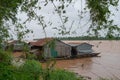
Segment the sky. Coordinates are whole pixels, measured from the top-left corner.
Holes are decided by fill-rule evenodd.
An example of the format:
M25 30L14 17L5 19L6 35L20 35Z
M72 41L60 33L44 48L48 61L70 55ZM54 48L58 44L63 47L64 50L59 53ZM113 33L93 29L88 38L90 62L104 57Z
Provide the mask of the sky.
M54 5L50 3L49 2L47 6L43 7L40 11L38 10L36 10L36 12L38 15L42 15L44 16L44 20L46 23L50 22L49 21L53 23L52 25L47 24L47 26L45 29L46 33L47 33L47 37L63 37L74 36L78 36L87 35L86 31L88 30L90 24L89 17L90 19L90 15L89 12L88 12L84 14L79 13L84 9L86 5L85 4L85 0L73 0L75 1L73 2L68 6L70 7L65 8L66 12L66 14L64 14L68 17L68 21L65 25L65 26L68 32L68 30L71 28L71 32L69 35L63 35L57 34L60 32L52 28L56 27L60 28L58 26L62 25L62 23L58 14L54 11L56 9L52 6ZM45 36L44 32L41 26L41 25L38 24L38 21L34 20L30 21L32 22L29 22L26 24L27 28L33 31L33 33L30 33L26 35L25 39L30 40L35 39L44 38ZM119 16L120 11L115 11L115 8L111 7L110 9L115 13L115 16L111 16L111 18L115 20L114 23L118 25L120 25L120 14ZM21 22L24 22L27 18L26 14L25 13L21 13L19 12L17 16L21 19ZM60 3L59 2L55 2L55 4L57 7ZM44 5L43 1L42 3L40 3L38 4L44 6ZM82 15L83 17L84 18L79 18L81 17L77 15ZM120 5L118 7L118 9L120 9ZM73 22L72 29L71 26L71 25ZM120 3L120 2L119 0L119 5ZM16 38L15 35L14 38ZM82 3L80 2L82 1ZM87 11L89 11L88 9Z

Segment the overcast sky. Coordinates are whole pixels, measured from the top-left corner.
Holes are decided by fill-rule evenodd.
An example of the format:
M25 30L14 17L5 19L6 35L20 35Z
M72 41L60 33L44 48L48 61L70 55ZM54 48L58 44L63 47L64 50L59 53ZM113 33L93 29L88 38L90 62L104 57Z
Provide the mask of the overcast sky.
M71 25L73 21L73 27L71 29L71 34L69 35L63 35L66 36L79 36L88 34L86 32L88 29L90 23L89 19L90 15L89 17L89 12L85 13L87 14L82 14L83 18L81 18L77 15L81 15L80 11L84 9L86 5L85 4L85 0L77 0L73 0L76 2L71 3L71 5L69 7L65 8L66 12L66 14L64 15L68 16L68 21L65 25L65 26L67 29L68 31L71 26ZM39 11L39 10L36 11L38 15L42 15L45 16L44 19L47 24L50 20L53 24L51 25L47 25L49 26L45 28L47 29L45 29L47 34L47 37L63 37L62 35L58 34L58 31L54 29L51 28L57 27L61 25L62 25L62 23L59 16L58 15L54 10L55 10L53 4L49 3L48 4L48 5L44 7ZM30 36L25 38L28 39L30 39L28 40L39 38L44 38L45 36L45 35L41 26L42 25L38 25L38 22L36 20L32 20L34 21L29 22L26 24L27 28L33 30L33 33L28 34L27 36ZM111 16L111 19L112 17L115 21L114 20L115 24L120 25L120 11L118 11L118 12L114 10L115 9L111 7L111 9L115 14L115 16ZM22 13L19 13L18 16L22 21L25 21L27 18L26 14ZM59 2L55 2L55 4L57 7L60 3ZM119 4L118 9L120 9L120 6ZM40 5L43 5L43 3L40 3ZM81 1L82 1L82 8L81 5ZM79 14L78 12L79 9ZM119 3L120 4L120 1Z

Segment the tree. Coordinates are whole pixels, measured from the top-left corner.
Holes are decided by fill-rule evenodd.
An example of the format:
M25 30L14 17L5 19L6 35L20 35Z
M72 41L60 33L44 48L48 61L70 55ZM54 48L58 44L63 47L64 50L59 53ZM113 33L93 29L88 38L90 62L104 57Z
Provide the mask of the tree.
M17 25L20 24L22 25L20 26L22 29L25 26L20 23L19 24L19 20L16 16L19 11L24 12L27 14L28 18L23 24L24 24L28 21L30 21L34 19L38 20L40 25L42 25L44 31L45 33L45 29L47 25L47 24L44 20L44 16L40 15L38 15L35 11L36 9L41 10L41 8L47 6L49 2L51 4L52 4L55 9L56 12L60 18L60 19L62 23L63 24L58 27L54 27L62 34L69 34L70 32L70 30L67 31L66 28L65 24L68 20L68 17L62 15L66 13L66 12L65 8L69 6L74 1L72 0L62 0L56 1L62 3L59 5L55 5L56 0L43 0L44 4L44 6L37 4L43 1L33 0L6 0L0 0L0 42L1 42L7 38L8 36L9 38L9 30L11 26L10 26L11 24L15 25L16 28L19 28ZM91 25L88 32L90 33L92 30L96 36L99 36L99 31L102 30L107 30L107 34L106 36L110 37L115 36L114 34L115 32L113 31L120 31L120 28L116 25L112 24L114 20L111 20L109 19L112 13L111 12L109 8L111 6L116 7L118 4L119 0L103 0L105 1L97 0L86 0L86 3L87 7L85 8L88 8L90 12ZM74 23L74 20L73 22L71 25ZM51 22L50 22L51 24L53 23ZM21 26L23 26L22 28ZM82 0L81 1L82 3ZM13 23L10 23L11 22Z
M110 9L111 5L113 7L118 5L119 0L87 0L87 4L89 9L90 9L90 16L92 21L90 29L93 31L94 31L95 35L98 36L99 36L99 32L100 30L104 30L105 31L106 29L107 34L106 32L107 35L106 36L110 38L114 37L116 35L113 33L119 33L120 31L120 27L118 27L118 26L113 24L114 20L112 20L111 21L110 16L115 14L111 12ZM93 4L94 3L96 4Z
M5 40L5 39L9 37L9 31L11 27L11 24L15 25L17 29L18 28L24 28L20 26L18 26L19 22L17 21L19 21L17 17L16 16L18 12L19 8L21 8L21 11L26 12L28 11L28 9L34 8L38 0L11 0L13 1L9 0L5 1L7 0L0 0L0 43Z

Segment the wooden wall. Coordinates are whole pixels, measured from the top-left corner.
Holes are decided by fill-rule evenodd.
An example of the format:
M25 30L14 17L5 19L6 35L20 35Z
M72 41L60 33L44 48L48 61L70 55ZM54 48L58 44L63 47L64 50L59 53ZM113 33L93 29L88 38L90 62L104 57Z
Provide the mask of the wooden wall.
M55 41L55 49L57 52L57 57L70 57L71 55L71 46L68 45L60 41ZM44 56L47 57L53 57L51 55L51 51L49 50L51 50L48 46L47 44L45 47L44 45Z

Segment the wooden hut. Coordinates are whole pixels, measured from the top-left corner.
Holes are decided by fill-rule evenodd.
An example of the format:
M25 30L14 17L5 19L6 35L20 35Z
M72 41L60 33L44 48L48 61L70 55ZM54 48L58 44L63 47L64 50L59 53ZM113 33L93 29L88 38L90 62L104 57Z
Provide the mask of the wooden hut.
M88 43L68 43L71 47L71 54L74 58L74 56L88 54L93 53L93 49L91 48L94 46Z
M31 46L31 50L38 49L39 49L39 54L43 55L45 59L46 58L55 57L55 58L62 57L70 57L71 55L71 46L57 39L51 38L44 38L42 39L41 39L35 42L30 42L29 45Z
M78 47L76 48L78 52L83 53L92 53L93 51L92 47L94 46L88 43L82 43L76 46Z
M23 41L21 42L18 40L12 40L14 41L9 41L8 44L7 48L9 48L13 50L14 51L23 51L25 41L24 43Z

